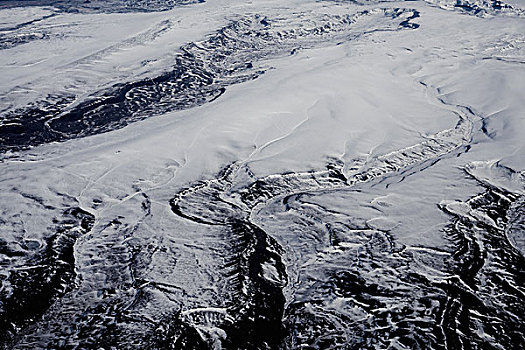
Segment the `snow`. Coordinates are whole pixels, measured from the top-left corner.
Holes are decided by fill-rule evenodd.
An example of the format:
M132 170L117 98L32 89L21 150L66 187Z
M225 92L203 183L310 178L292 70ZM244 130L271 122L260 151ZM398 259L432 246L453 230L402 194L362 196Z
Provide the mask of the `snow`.
M235 298L223 267L232 237L223 226L205 226L174 215L169 202L182 189L213 178L225 167L235 162L240 169L223 197L234 202L236 189L247 188L254 180L277 174L322 171L336 161L349 181L364 172L378 171L377 179L355 182L355 187L305 187L270 198L252 211L250 218L283 247L289 280L297 279L283 288L287 303L309 299L324 266L342 266L360 253L366 244L349 239L334 249L323 227L351 222L358 235L379 242L395 241L389 252L400 246L415 254L429 280L441 280L446 268L426 262L426 255L452 253L455 246L443 231L451 220L449 214L466 216L500 229L494 219L471 207L468 199L492 186L520 197L525 192L525 69L525 19L517 15L470 16L449 6L447 1L367 3L361 6L351 2L210 0L204 3L151 13L63 13L49 8L29 7L0 10L0 27L5 28L36 19L30 30L47 36L0 51L0 111L11 110L53 94L73 94L77 103L90 94L112 84L152 77L169 69L181 45L203 39L239 15L260 14L273 19L322 13L341 15L369 9L402 7L419 10L418 28L390 30L391 18L385 19L374 31L366 32L372 24L365 19L336 40L299 47L296 53L271 55L253 63L266 72L256 79L229 86L221 97L204 105L151 117L112 132L40 146L5 155L0 165L1 241L24 256L1 260L2 291L10 291L6 281L11 268L25 266L39 250L25 248L24 241L42 248L53 230L53 222L66 208L77 206L96 217L92 231L75 242L75 268L77 275L74 291L55 304L41 321L42 332L24 340L49 341L58 334L54 319L66 324L112 289L124 300L136 299L140 289L152 288L152 301L133 311L158 322L163 317L160 309L181 309L183 317L194 314L222 314L197 326L202 338L210 337L216 347L227 334L219 327ZM356 304L338 297L326 301L326 310L347 311ZM273 261L262 265L262 276L271 282L282 278ZM433 139L442 142L435 153L407 160L406 153L420 154ZM396 282L367 270L366 278L377 279L396 290ZM401 164L394 170L385 170L385 162L396 158ZM283 197L295 194L289 211L284 210ZM27 29L1 29L0 35L13 35ZM362 318L362 308L351 317ZM510 1L517 8L522 1Z

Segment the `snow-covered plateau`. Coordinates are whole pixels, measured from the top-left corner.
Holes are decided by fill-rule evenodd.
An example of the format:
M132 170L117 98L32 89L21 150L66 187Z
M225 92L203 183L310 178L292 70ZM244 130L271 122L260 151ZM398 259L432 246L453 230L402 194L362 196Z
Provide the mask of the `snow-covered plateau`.
M525 349L525 1L521 0L331 0L107 0L0 1L0 349Z

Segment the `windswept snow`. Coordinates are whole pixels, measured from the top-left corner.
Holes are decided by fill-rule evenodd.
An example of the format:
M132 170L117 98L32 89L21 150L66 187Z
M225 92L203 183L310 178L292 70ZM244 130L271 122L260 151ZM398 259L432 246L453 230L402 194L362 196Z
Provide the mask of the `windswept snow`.
M210 0L161 2L131 1L119 6L33 1L19 7L0 5L0 268L0 344L4 349L170 349L174 348L247 349L287 348L474 349L483 348L520 349L525 346L525 199L525 8L520 1L453 0L391 1Z

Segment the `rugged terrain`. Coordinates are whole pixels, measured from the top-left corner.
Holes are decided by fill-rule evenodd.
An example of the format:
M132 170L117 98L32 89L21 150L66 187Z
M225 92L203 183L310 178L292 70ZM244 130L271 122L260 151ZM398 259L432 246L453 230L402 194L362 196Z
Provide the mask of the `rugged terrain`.
M0 349L523 349L525 345L525 6L520 0L320 1L291 0L239 1L0 1L0 296Z

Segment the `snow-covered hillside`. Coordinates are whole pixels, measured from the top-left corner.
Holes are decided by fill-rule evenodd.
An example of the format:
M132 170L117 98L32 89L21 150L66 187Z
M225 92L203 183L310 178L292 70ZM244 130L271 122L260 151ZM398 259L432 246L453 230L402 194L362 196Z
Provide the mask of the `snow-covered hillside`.
M525 345L525 5L522 1L454 0L391 1L209 0L205 1L54 1L0 2L0 345L8 349L523 349Z

